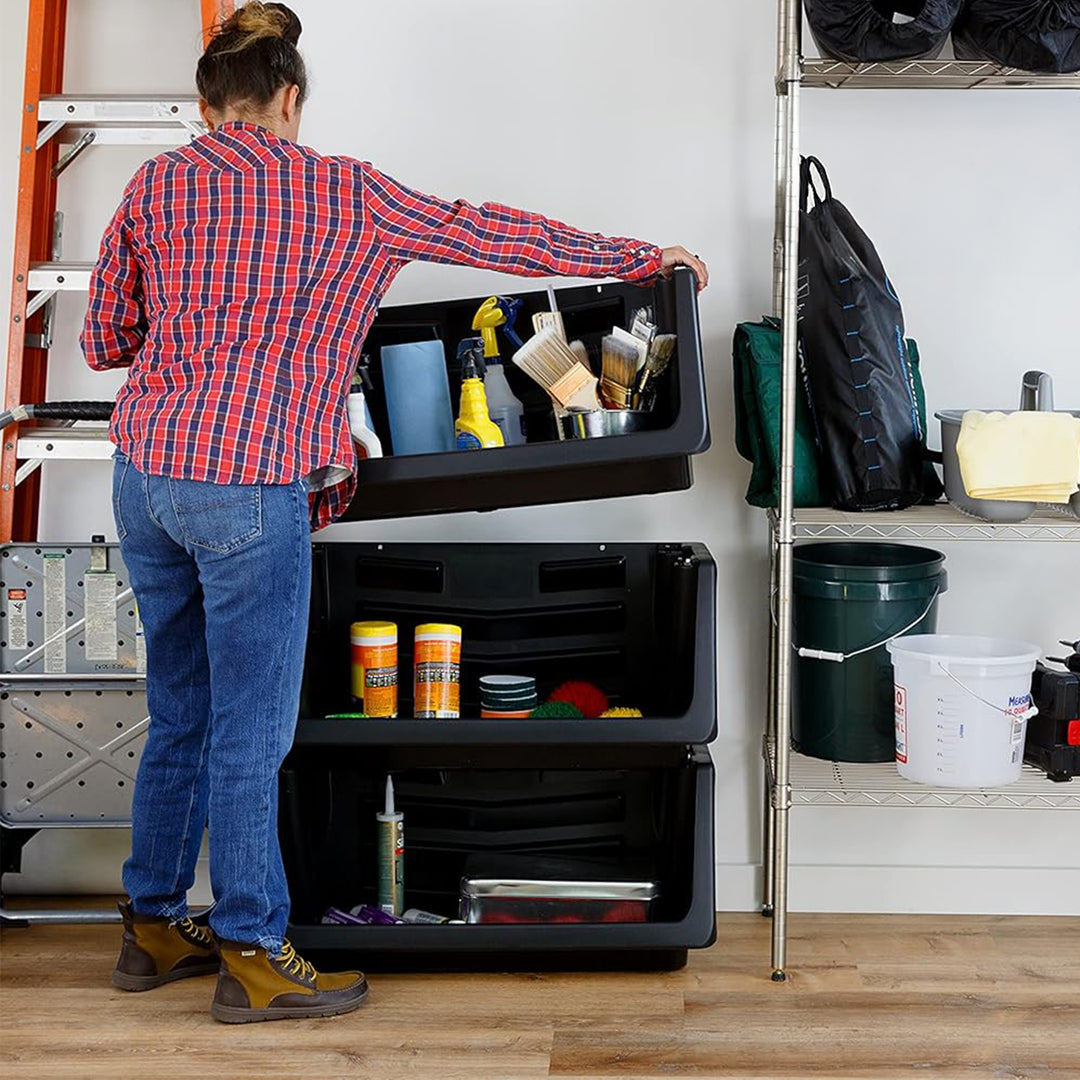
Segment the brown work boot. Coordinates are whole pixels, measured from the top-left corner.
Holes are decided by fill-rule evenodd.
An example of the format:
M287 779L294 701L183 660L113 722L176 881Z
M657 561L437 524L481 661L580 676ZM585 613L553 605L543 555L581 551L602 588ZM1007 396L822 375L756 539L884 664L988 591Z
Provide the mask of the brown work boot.
M222 1022L233 1023L295 1018L336 1016L357 1009L368 997L368 987L364 974L355 971L329 974L317 972L314 966L297 955L291 944L286 940L279 956L272 956L260 946L219 941L221 964L215 996L211 1008L212 1017Z
M127 991L143 991L184 978L216 973L220 964L212 934L207 928L198 926L186 917L178 920L137 914L129 903L119 903L119 908L124 924L123 945L112 979L114 985Z

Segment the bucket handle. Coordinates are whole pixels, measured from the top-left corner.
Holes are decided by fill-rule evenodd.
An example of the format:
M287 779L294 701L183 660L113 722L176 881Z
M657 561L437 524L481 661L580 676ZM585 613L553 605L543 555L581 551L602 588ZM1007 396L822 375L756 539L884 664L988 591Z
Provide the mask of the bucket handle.
M938 659L935 664L937 669L973 698L985 706L1006 716L1011 720L1027 721L1039 714L1039 709L1032 703L1029 694L1029 708L1021 714L1015 714L1010 711L988 701L978 694L952 673L946 661Z
M848 653L843 653L796 646L793 642L792 647L801 658L843 663L847 660L872 651L902 636L919 624L929 613L940 594L940 587L936 586L925 608L918 617L902 629L884 639L873 644Z

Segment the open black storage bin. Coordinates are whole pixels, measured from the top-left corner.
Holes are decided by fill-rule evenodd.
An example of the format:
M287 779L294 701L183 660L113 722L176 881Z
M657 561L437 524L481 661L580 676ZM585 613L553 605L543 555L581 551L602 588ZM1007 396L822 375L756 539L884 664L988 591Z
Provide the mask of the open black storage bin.
M569 339L582 339L598 357L600 338L616 324L627 327L631 311L645 304L653 305L660 331L678 335L676 358L658 384L657 430L602 438L557 442L549 397L509 360L509 349L504 350L506 376L525 407L529 444L479 451L385 457L360 462L357 493L343 520L363 520L541 504L682 490L692 486L691 456L707 450L709 437L695 279L689 270L677 270L671 279L645 287L620 282L562 288L555 291ZM454 359L459 340L474 335L472 318L485 297L467 299L381 308L362 349L371 358L374 387L367 397L378 435L387 436L388 428L379 360L381 346L436 335L443 341L448 360L452 403L457 410L461 375ZM532 313L549 309L545 291L514 292L524 303L517 323L523 337L529 337Z
M460 764L453 751L369 749L296 748L282 772L281 834L292 903L289 937L301 952L320 954L361 951L366 968L584 968L588 967L675 968L685 963L687 949L711 945L715 932L713 841L713 768L706 749L697 748L630 764L614 760L559 762L557 754L510 753L495 767L493 760ZM325 909L377 902L375 812L380 809L386 772L393 771L398 807L405 815L405 905L457 917L460 881L471 856L513 855L583 859L610 869L613 876L646 873L659 889L647 922L562 924L338 926L320 924Z
M315 543L312 614L301 715L296 737L297 746L430 746L638 744L688 745L708 742L716 733L715 620L716 565L703 545L613 544L403 544ZM499 673L535 676L541 700L560 682L579 678L597 684L615 705L639 707L645 718L480 720L479 677ZM374 618L398 624L399 719L325 719L352 710L350 683L350 623ZM415 626L427 622L451 622L463 627L461 719L412 719L412 657Z

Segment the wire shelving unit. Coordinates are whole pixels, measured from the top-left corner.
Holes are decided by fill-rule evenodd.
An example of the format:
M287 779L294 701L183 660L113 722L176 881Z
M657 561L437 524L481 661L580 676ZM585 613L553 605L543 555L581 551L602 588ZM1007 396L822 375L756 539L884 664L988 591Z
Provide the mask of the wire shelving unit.
M793 508L795 411L798 381L797 352L800 113L802 89L972 89L1080 90L1080 75L1037 75L978 61L941 60L864 64L805 58L801 55L802 0L779 0L776 90L776 167L773 308L783 320L782 407L779 507L770 513L770 594L773 605L768 666L769 690L764 743L763 914L772 917L772 980L786 980L789 835L789 817L792 805L982 807L1080 810L1080 783L1056 784L1028 768L1018 783L999 790L975 791L933 788L903 780L891 765L848 765L808 759L791 751L793 550L796 540L829 538L866 540L1080 542L1080 519L1046 511L1018 524L992 524L965 516L945 504L893 513L855 514L826 509Z

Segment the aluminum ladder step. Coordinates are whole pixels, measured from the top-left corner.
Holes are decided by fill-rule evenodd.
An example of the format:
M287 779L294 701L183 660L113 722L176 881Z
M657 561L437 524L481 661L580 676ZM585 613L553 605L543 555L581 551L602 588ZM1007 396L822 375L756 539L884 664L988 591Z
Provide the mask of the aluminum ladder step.
M20 432L17 444L17 457L21 460L107 460L112 458L115 448L109 440L107 424L83 427L57 428L27 428Z
M28 291L88 291L90 278L94 263L90 262L62 261L31 263L28 279Z
M127 94L69 95L44 95L38 104L38 119L45 122L61 121L65 123L95 124L104 123L142 124L147 122L180 124L189 123L201 123L197 97L189 94L167 95L131 95Z

